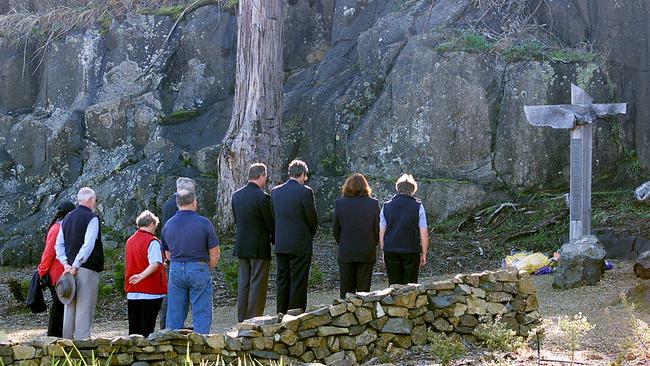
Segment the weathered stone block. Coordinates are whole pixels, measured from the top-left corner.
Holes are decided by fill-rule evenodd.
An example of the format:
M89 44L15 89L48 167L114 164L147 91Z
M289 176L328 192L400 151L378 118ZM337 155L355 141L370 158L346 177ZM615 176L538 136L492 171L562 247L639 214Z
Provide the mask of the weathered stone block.
M389 318L383 327L381 331L385 333L400 334L410 334L412 330L412 321L408 319L400 318Z
M338 335L349 334L349 329L347 328L338 327L330 326L322 326L318 328L318 336L324 337L334 335Z
M372 312L371 310L364 307L357 307L355 310L355 315L359 324L362 325L366 324L373 320Z
M357 347L356 343L355 338L350 336L341 336L337 339L339 339L340 348L344 350L353 350Z
M325 337L320 337L316 336L314 337L308 338L304 340L304 342L307 347L314 348L318 347L323 345L325 341Z
M350 313L345 313L334 319L331 323L332 326L341 327L349 327L353 325L357 325L358 324L357 319L356 319L354 314ZM358 308L361 309L363 308Z
M409 312L407 308L402 307L390 306L385 306L384 309L387 314L392 317L407 317L409 316Z
M306 363L311 363L315 358L314 352L310 350L306 352L301 356L300 355L300 360Z
M361 347L358 347L354 350L357 361L361 361L365 359L368 356L369 352L368 347L364 346L359 346Z
M35 358L36 350L34 347L28 346L18 345L14 345L16 346L12 346L12 351L14 360L23 360Z
M289 355L293 356L294 357L298 357L302 355L306 350L305 344L302 342L297 342L296 344L288 348Z
M298 338L294 332L288 329L287 329L280 333L279 341L287 345L287 346L291 346L295 344L298 340Z
M223 334L215 334L207 337L205 341L208 346L214 349L218 349L220 350L225 348L226 346L225 339Z
M500 315L506 313L507 311L506 307L503 304L490 302L491 303L487 303L487 312L491 314L498 315Z
M416 291L411 291L397 295L393 295L394 302L394 306L399 307L411 308L415 307L415 305L418 294Z
M482 315L486 313L487 309L487 303L485 300L477 298L476 299L471 297L467 299L467 313L469 314Z
M341 303L330 307L329 310L331 317L336 317L340 315L345 313L347 310L347 303Z
M368 346L378 338L377 334L378 333L371 329L368 329L361 334L355 337L355 339L357 347L362 346Z
M276 323L276 324L263 325L259 328L262 332L263 336L273 336L273 334L277 333L283 326L284 325L280 323ZM297 330L297 323L294 330L293 328L294 331ZM287 329L291 329L293 327L287 327Z
M340 349L340 342L338 338L339 337L331 336L327 338L327 348L328 348L330 352L334 353L339 351Z
M412 337L412 342L416 345L423 345L427 343L427 329L425 325L420 325L418 326L414 326L413 329L411 337Z
M339 352L332 354L324 358L325 363L327 364L331 364L337 361L343 360L345 357L345 351L339 351Z
M259 337L252 340L253 344L253 349L260 350L272 350L273 348L274 342L274 338L272 337Z
M299 325L299 330L303 330L316 328L330 323L332 319L332 318L328 311L327 313L319 316L315 316L312 318L301 322L300 327Z
M453 330L454 328L448 321L442 318L439 318L435 320L433 324L435 328L436 329L440 331L449 332Z
M316 336L318 330L316 329L311 329L303 331L302 331L297 334L299 340L303 340L303 339L312 337Z

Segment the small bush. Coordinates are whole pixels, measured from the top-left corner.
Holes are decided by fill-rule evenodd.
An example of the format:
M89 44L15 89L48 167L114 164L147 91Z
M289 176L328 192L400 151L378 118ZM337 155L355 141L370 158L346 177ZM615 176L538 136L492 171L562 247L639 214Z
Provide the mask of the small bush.
M431 347L431 351L434 358L438 359L443 366L449 365L451 361L458 359L463 356L465 349L464 344L457 339L451 338L443 334L429 331L428 336L428 341Z
M231 261L227 261L223 260L219 262L219 268L224 274L224 280L229 292L233 295L237 295L238 285L238 260Z
M558 325L563 334L570 353L570 363L573 365L575 353L580 344L581 338L589 332L593 327L581 313L579 313L572 318L565 316L559 319L558 320Z
M124 288L125 266L123 262L118 262L114 264L113 271L113 289L116 294L124 295Z
M315 262L312 262L311 268L308 279L308 287L312 288L317 287L323 282L324 276L323 272L320 269L318 263L314 261Z
M25 303L27 296L29 285L29 281L25 280L20 281L14 278L10 278L7 283L9 287L11 293L14 298L18 303L23 304Z
M494 323L482 324L476 329L474 333L477 337L488 349L509 352L517 350L524 346L524 342L520 337L519 338L514 330L508 328L506 324L497 319Z

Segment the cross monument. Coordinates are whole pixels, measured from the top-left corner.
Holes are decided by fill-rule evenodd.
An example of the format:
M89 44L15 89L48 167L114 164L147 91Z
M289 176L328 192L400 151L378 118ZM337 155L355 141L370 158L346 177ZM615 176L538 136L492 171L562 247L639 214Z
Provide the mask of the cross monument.
M525 106L524 110L529 123L534 126L545 126L557 129L570 129L570 194L569 198L570 212L569 240L579 239L587 235L591 235L591 196L593 123L599 118L626 114L627 104L623 103L609 104L593 104L593 99L582 89L572 83L571 88L571 105L557 105Z

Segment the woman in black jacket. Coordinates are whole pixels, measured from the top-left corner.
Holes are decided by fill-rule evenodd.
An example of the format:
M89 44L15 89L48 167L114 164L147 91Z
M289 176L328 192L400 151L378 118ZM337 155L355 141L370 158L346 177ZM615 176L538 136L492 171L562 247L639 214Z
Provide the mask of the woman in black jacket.
M379 205L377 200L370 197L371 189L365 177L361 174L356 173L347 178L342 188L342 197L338 198L335 205L333 232L339 248L338 257L340 272L340 295L343 299L347 293L369 292L373 268L376 258L376 247L379 241Z

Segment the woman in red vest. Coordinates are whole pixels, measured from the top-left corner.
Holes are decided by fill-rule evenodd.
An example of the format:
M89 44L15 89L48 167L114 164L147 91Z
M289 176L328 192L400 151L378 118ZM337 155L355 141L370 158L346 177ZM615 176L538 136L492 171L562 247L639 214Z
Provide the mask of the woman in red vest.
M75 205L71 202L66 201L59 203L55 216L51 222L47 233L45 247L39 264L37 269L40 278L46 280L52 296L52 305L50 309L47 336L62 337L63 324L64 306L59 299L57 295L54 287L57 281L64 271L62 264L56 258L55 245L57 236L61 227L61 223L66 214L75 209ZM45 279L49 276L49 280Z
M136 220L137 230L127 241L125 249L126 253L125 279L124 288L127 295L128 305L129 334L138 334L148 337L154 330L157 316L163 299L167 292L167 283L163 266L162 254L159 239L154 236L155 231L159 223L159 219L152 213L147 210L140 214Z

